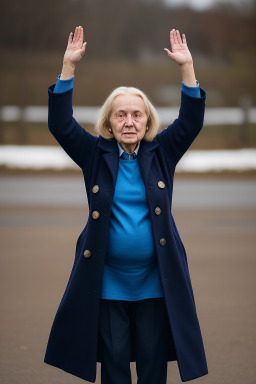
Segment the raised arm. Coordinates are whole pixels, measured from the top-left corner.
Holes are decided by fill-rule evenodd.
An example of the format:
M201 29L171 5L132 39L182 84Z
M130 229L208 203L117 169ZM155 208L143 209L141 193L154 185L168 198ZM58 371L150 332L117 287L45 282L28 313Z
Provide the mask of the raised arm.
M170 30L170 37L171 51L166 48L164 49L170 58L178 65L181 72L182 81L184 85L190 88L188 93L187 90L183 89L181 100L181 105L178 118L166 129L161 132L157 135L158 139L166 149L166 150L174 167L190 146L202 128L203 126L206 93L197 85L194 68L192 56L188 48L186 38L184 34L181 37L178 30Z
M72 88L65 91L61 90L57 93L54 85L49 88L48 94L49 96L49 114L48 123L50 131L62 147L67 153L80 167L84 169L88 168L93 151L96 145L97 138L84 130L76 121L73 117L72 100ZM60 80L67 80L74 76L76 64L82 59L85 52L86 46L86 42L83 42L83 28L79 26L75 30L74 35L70 33L67 46L63 60L63 65Z

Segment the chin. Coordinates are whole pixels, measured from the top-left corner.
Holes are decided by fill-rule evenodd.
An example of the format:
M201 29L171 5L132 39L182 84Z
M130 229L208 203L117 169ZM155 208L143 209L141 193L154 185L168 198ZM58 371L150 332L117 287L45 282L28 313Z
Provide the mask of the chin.
M138 141L137 137L136 139L129 138L131 139L128 138L122 142L133 143L137 143Z
M134 144L138 143L138 139L136 138L127 138L121 142L124 142L122 143L130 144Z

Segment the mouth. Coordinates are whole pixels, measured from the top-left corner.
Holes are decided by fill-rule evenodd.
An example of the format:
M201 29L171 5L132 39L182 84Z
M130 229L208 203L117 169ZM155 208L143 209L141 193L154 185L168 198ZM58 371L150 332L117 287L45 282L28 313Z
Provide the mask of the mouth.
M137 134L134 132L124 132L123 135L127 137L131 137Z

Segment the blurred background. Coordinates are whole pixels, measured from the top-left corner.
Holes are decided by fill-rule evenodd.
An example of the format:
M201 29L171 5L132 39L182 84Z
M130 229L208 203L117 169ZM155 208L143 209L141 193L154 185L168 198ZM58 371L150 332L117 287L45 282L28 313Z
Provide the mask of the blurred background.
M88 209L81 171L66 155L48 131L47 122L47 87L55 82L62 66L62 60L69 34L78 25L83 26L88 44L85 56L77 67L74 84L74 115L81 124L94 135L94 125L99 107L114 88L121 85L133 86L143 89L159 111L162 130L176 118L180 102L181 78L178 69L162 49L169 46L169 30L174 28L185 34L194 60L196 76L201 86L207 93L207 99L204 129L178 164L174 188L173 214L188 254L191 275L210 373L199 381L206 384L211 383L254 384L256 380L255 322L256 318L255 287L256 257L256 70L256 0L44 0L44 2L12 0L1 4L0 23L0 79L2 91L0 95L0 222L1 266L0 270L1 324L0 338L1 342L0 383L77 383L82 381L42 363L51 325L66 285L73 262L76 241L87 220ZM168 383L177 384L180 380L176 362L169 364ZM135 384L135 367L133 363L133 376Z
M256 3L252 0L182 0L131 0L127 1L113 0L46 0L42 3L29 0L23 1L13 0L2 5L0 29L1 67L0 78L3 91L0 95L0 103L2 107L16 107L1 109L1 144L10 144L57 145L47 130L47 109L30 109L26 107L47 107L47 87L55 81L62 68L62 60L69 33L77 25L82 25L85 30L85 39L88 43L86 55L77 68L75 82L74 106L100 106L112 89L120 85L131 85L143 89L157 107L179 106L181 78L177 66L171 62L162 48L169 47L169 29L175 28L186 34L189 47L193 55L197 78L203 88L207 90L207 108L242 108L246 115L243 119L236 109L230 109L230 116L223 110L222 124L218 112L206 122L211 128L205 129L193 146L200 149L254 147L256 142L255 126L256 122L255 110L247 111L256 104L256 81L255 70L256 48ZM94 114L91 118L84 113L82 122L87 123L86 128L93 129ZM163 121L163 127L168 122Z

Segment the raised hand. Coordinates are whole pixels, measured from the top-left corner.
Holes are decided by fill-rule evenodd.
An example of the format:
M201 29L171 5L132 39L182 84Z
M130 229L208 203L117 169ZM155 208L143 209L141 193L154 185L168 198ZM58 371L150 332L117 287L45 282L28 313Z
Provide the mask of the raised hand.
M172 51L166 48L164 49L167 53L169 57L179 65L182 66L184 65L193 63L192 55L191 54L188 48L186 40L185 34L182 34L182 38L181 39L180 32L174 29L170 31L170 42Z
M72 32L70 33L66 50L63 60L63 64L68 63L68 62L75 65L81 60L85 52L86 47L87 43L83 41L84 37L83 28L80 26L75 28L75 30L74 37Z
M68 40L67 48L66 49L63 60L63 65L61 74L60 78L61 80L65 80L69 79L74 75L75 71L76 64L81 60L85 52L86 47L87 43L83 41L84 37L83 28L80 26L75 28L75 30L74 37L72 31L70 34Z
M170 42L172 51L166 48L164 49L172 60L178 64L181 71L182 79L183 83L191 87L196 87L196 79L194 69L192 56L188 48L186 40L185 34L182 34L182 39L178 30L174 29L170 31Z

